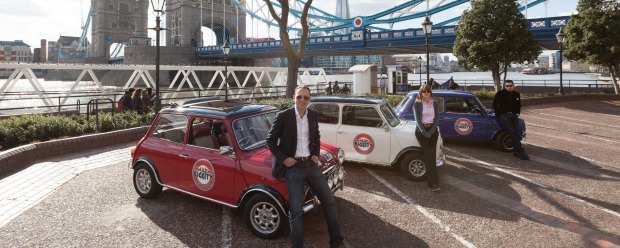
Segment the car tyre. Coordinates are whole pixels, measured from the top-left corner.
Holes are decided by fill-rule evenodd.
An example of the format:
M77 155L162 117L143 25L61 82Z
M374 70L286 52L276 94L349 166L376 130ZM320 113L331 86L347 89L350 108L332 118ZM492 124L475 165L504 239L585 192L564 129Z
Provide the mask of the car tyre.
M135 167L134 172L133 179L134 187L136 191L140 196L140 197L148 199L156 197L162 190L163 187L157 182L156 176L153 170L147 165L142 162Z
M511 152L513 149L512 141L508 132L504 131L503 131L497 136L496 141L497 146L500 151L509 152Z
M261 238L270 239L281 235L285 228L288 219L284 214L284 213L273 198L263 193L259 193L252 196L245 205L244 212L244 218L247 226L255 235Z
M402 159L400 164L400 168L402 172L406 177L415 181L424 181L426 174L426 167L424 163L421 158L421 154L418 152L413 152L408 154Z

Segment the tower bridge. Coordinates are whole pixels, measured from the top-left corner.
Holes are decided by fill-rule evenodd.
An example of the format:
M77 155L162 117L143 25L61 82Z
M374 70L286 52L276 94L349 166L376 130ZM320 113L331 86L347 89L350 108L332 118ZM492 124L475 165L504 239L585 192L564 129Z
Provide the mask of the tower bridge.
M434 53L451 53L455 37L456 23L460 17L449 11L471 0L445 0L441 1L419 0L409 0L371 15L351 17L348 0L338 0L335 15L314 6L310 8L308 19L312 35L306 44L305 54L309 56L332 55L374 55L424 52L424 35L421 28L413 29L393 29L395 24L424 17L428 15L441 16L436 22L430 37L430 50ZM193 63L222 57L222 45L226 40L232 45L229 57L245 65L251 65L254 58L281 58L285 55L279 40L244 43L239 42L246 39L246 25L251 25L254 29L254 21L262 23L269 29L277 26L262 0L167 0L165 7L165 30L162 34L169 56L164 56L162 62L169 65ZM146 35L149 0L128 1L122 0L91 0L93 49L96 57L106 59L85 61L93 62L153 64L152 55L155 49ZM567 23L569 16L561 16L533 19L527 19L531 31L544 49L556 49L554 34ZM300 11L303 7L304 0L291 1L291 11L288 30L295 32L300 30ZM111 43L125 43L129 45L125 51L125 57L109 57ZM546 4L550 0L516 0L520 5L520 9L527 16L528 9L542 3ZM212 29L217 45L205 46L203 28ZM275 4L276 12L280 11L279 5ZM187 53L189 47L195 51Z

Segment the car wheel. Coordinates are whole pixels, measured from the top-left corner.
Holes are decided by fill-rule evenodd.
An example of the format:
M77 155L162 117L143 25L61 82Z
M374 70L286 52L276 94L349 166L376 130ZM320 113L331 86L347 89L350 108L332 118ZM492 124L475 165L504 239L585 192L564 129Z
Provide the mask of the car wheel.
M402 160L400 164L401 170L405 176L415 181L422 181L425 179L426 171L426 167L424 163L421 158L421 154L418 152L414 152L406 155Z
M162 190L162 186L157 182L155 173L153 171L149 166L141 162L136 168L135 166L133 179L135 191L143 198L153 198L159 194Z
M257 236L261 238L271 239L276 237L282 233L288 219L284 214L274 199L265 194L260 193L252 196L245 205L244 214L245 221L249 229Z
M496 143L498 147L498 149L502 151L509 152L513 150L512 140L511 140L510 136L506 131L502 131L497 137L496 139Z

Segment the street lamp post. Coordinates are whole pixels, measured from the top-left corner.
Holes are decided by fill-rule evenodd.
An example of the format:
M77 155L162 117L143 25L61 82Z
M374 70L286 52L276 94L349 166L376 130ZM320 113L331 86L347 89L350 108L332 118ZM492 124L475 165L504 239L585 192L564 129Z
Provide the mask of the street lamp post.
M427 58L426 69L427 78L426 82L429 83L430 81L430 75L429 60L430 62L429 55L429 44L428 39L429 35L432 31L432 28L433 22L431 22L429 16L427 16L422 24L423 30L425 34L425 38L426 54Z
M165 0L151 0L152 7L156 17L156 24L155 28L151 28L156 31L156 64L155 87L155 98L154 107L157 114L161 109L160 85L159 79L160 69L160 31L162 30L160 26L160 20L161 22L160 16L164 14Z
M223 50L224 58L225 70L224 83L225 97L225 101L228 101L228 84L227 80L228 74L227 70L228 60L228 56L230 49L230 47L228 41L225 41L225 42L222 48Z
M566 36L564 33L562 28L560 27L559 31L556 35L557 41L558 41L560 50L559 51L559 60L560 80L560 87L559 92L562 97L563 95L563 73L562 62L563 44Z
M420 55L418 59L419 61L419 83L421 87L422 84L422 73L421 75L422 71L422 58Z

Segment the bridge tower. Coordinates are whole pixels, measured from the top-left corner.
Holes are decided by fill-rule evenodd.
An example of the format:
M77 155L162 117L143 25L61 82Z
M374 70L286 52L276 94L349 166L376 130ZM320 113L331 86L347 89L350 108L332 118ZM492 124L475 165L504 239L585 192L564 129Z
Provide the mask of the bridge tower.
M231 44L245 39L246 27L246 16L245 12L239 9L229 0L176 0L176 1L166 1L166 26L169 30L166 31L166 44L169 46L190 46L194 47L201 46L202 36L201 28L204 27L211 29L215 34L217 44L224 44L224 34Z
M344 19L349 19L350 17L350 13L348 0L337 0L336 15L336 16L341 18ZM341 31L343 33L341 34L346 34L350 33L350 29L346 28Z
M128 43L131 38L140 37L147 37L148 14L149 4L149 0L91 0L92 18L91 32L92 36L92 53L95 57L108 59L110 56L110 48L113 43Z

